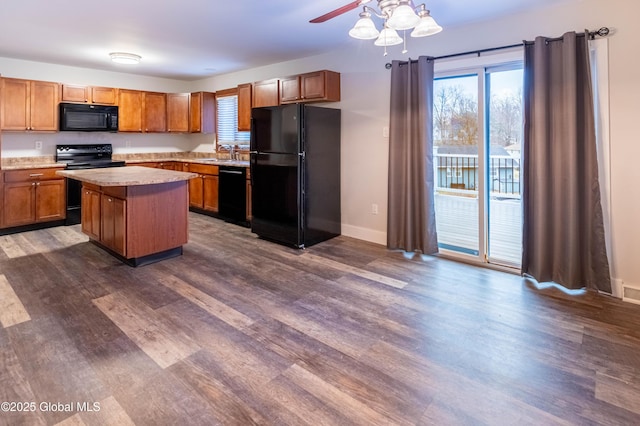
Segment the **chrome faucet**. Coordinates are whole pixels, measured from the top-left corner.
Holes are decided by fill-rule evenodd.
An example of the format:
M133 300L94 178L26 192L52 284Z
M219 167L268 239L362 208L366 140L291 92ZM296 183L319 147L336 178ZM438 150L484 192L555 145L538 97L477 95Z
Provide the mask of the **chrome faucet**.
M235 153L236 146L234 145L230 145L229 150L230 156L230 160L235 160L236 158L236 151Z

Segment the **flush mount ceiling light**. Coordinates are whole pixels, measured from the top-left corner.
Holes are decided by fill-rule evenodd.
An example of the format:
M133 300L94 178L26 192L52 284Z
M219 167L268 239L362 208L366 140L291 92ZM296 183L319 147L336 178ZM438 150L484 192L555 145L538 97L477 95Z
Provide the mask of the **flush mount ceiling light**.
M354 38L367 40L376 39L374 44L385 48L384 55L387 55L386 47L398 44L404 43L403 53L407 53L406 42L397 32L413 29L410 35L414 37L423 37L432 35L442 31L442 27L438 25L423 3L416 8L411 0L377 0L378 5L377 10L365 5L354 27L349 31L349 35ZM372 0L357 0L351 3L310 21L312 23L320 23L349 11L370 2ZM372 14L383 20L383 30L379 32L371 18Z
M137 64L141 61L141 56L135 54L120 52L113 52L109 54L112 61L116 63L125 64Z

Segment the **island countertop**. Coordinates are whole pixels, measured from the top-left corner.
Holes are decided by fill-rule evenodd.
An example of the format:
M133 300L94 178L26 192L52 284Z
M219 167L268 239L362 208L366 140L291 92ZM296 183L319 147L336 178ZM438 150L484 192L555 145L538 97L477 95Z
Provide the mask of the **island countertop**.
M126 167L117 167L55 171L58 175L101 186L126 186L149 185L189 180L198 176L196 173L185 172L152 168L139 166L128 166Z

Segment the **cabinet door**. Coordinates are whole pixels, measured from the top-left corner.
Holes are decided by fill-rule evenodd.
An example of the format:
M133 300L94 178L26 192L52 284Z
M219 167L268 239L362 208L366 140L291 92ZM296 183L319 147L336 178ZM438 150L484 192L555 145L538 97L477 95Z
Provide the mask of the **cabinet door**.
M100 192L88 189L83 187L82 191L81 208L81 223L82 231L91 238L98 241L101 239L101 196Z
M7 227L25 225L33 223L35 219L35 192L36 182L17 182L13 183L4 183L4 225Z
M238 131L250 131L251 127L251 117L252 95L252 86L250 82L246 84L242 84L238 86L237 91L238 101L237 99L238 113Z
M66 188L64 179L57 179L55 180L45 180L36 182L35 220L39 222L44 221L60 220L65 218L66 214Z
M167 95L167 130L170 132L189 132L189 124L190 120L189 111L189 103L190 93L172 93Z
M198 175L197 177L190 179L188 183L189 193L189 207L203 208L203 175Z
M101 202L102 225L101 229L102 235L101 242L106 246L122 256L126 256L126 204L125 200L102 194Z
M203 209L214 212L218 212L218 188L219 184L218 180L218 176L210 175L203 175Z
M58 90L59 86L57 83L38 81L31 82L30 99L30 129L41 131L56 131L58 128L58 109L59 97Z
M190 132L195 133L211 134L215 132L215 94L210 92L197 92L195 93L191 93L190 100Z
M294 77L291 77L280 79L280 103L288 103L297 102L300 97L300 87L298 75Z
M279 89L279 81L276 79L258 82L253 83L252 104L253 107L262 107L275 106L279 105L280 96Z
M165 132L166 130L167 114L166 93L144 92L144 132Z
M91 102L93 103L109 105L117 105L118 100L117 93L118 92L116 88L106 87L91 87Z
M190 132L195 133L200 133L202 129L202 104L203 92L197 92L191 93L190 100Z
M325 96L325 85L324 72L316 72L300 75L301 96L303 100L311 99L324 98Z
M2 90L2 97L0 100L0 121L3 130L24 131L28 129L30 112L29 106L30 92L30 85L28 80L1 78Z
M308 73L300 75L301 96L303 101L323 101L336 102L340 101L340 74L333 71L324 70L322 71Z
M90 87L77 85L63 84L61 87L61 102L80 102L84 103L89 102L90 96Z
M122 89L119 92L119 98L118 102L119 108L119 115L118 119L119 123L119 131L126 132L142 132L142 119L143 97L143 93L139 91Z

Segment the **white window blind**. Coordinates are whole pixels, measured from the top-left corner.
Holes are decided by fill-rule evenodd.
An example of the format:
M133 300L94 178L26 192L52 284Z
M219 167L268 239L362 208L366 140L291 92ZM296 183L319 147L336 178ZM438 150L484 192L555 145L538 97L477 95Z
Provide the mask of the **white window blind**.
M248 142L250 138L250 132L243 131L241 132L237 130L238 126L238 114L237 95L217 97L217 133L218 143Z

